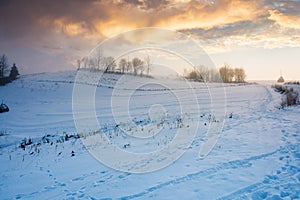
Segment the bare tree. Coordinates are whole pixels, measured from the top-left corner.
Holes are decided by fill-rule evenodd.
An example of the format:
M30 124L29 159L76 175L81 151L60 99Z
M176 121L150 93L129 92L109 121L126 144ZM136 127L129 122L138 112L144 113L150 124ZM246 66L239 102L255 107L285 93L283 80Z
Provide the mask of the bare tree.
M127 73L131 72L132 68L132 62L131 61L127 61L126 65L126 69Z
M234 69L233 69L229 67L228 70L228 82L233 82L234 74Z
M79 59L76 60L77 64L77 69L78 71L81 67L81 60Z
M80 62L80 68L82 68L86 69L88 66L88 58L87 57L83 57Z
M147 71L147 75L148 77L150 72L151 68L150 70L151 62L149 55L145 58L146 69Z
M244 69L242 68L235 68L234 70L234 74L235 82L242 83L240 82L245 82L246 75Z
M89 58L88 61L88 68L95 71L96 69L97 71L97 67L96 60L92 58Z
M109 56L110 57L105 57L103 58L104 64L104 66L106 66L105 72L112 71L110 72L114 72L116 67L115 59L113 57Z
M127 63L126 59L122 58L119 62L119 67L122 73L125 73L125 69L127 65Z
M95 64L97 69L99 70L103 70L104 69L102 68L107 66L103 66L102 63L104 58L103 56L103 52L101 48L99 48L95 50L95 57L94 55L95 60Z
M197 69L198 69L200 77L200 80L205 81L203 82L209 81L209 72L208 67L207 69L204 65L200 65Z
M232 82L232 80L234 76L234 71L229 65L225 63L224 66L219 69L219 72L221 77L223 81L223 82L227 83Z
M134 59L133 57L132 64L134 72L134 75L137 75L139 70L140 72L141 70L141 76L144 70L143 61L140 59L135 57Z
M6 55L4 53L0 58L0 78L4 77L6 72L7 72L8 68L9 68L8 59Z
M234 81L239 83L244 82L245 82L246 74L244 69L242 68L232 68L227 64L224 65L224 66L219 69L220 75L223 81L223 82L228 83L233 82L233 78L234 80Z
M223 81L223 82L227 82L228 78L227 77L227 70L225 65L223 68L222 66L219 70L220 75Z

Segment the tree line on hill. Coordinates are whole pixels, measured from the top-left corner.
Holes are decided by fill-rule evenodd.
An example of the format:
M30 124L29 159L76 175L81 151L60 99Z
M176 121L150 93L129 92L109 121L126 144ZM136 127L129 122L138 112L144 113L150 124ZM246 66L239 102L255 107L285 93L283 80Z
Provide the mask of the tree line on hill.
M111 73L128 74L138 76L136 75L142 76L151 77L150 73L152 69L152 64L149 55L142 59L135 57L130 60L128 57L127 59L123 58L116 60L111 56L104 56L102 49L96 49L90 57L85 57L81 60L77 60L78 69L88 69L94 71L101 71L105 73ZM210 69L204 66L195 67L191 70L184 70L184 78L195 81L204 82L219 82L230 83L234 82L237 83L241 83L245 82L246 74L244 68L233 68L227 64L223 64L225 65L218 70L216 69Z
M245 82L246 74L244 69L236 67L237 68L233 68L227 64L223 64L225 65L218 70L216 69L210 69L204 66L196 67L192 70L185 70L184 73L184 77L191 80L195 81L204 82L218 82L222 81L225 83L243 83Z
M106 73L112 73L129 74L137 76L137 75L144 76L150 76L151 66L151 61L149 56L147 56L143 59L136 57L130 60L129 59L121 58L118 63L113 57L109 56L107 57L103 56L102 51L98 50L94 56L90 58L86 57L80 60L77 60L78 69L89 69L95 71L102 71Z
M15 63L13 63L13 65L10 70L7 56L4 54L2 54L0 58L0 85L5 85L5 84L13 81L18 78L19 74L18 68L17 67Z

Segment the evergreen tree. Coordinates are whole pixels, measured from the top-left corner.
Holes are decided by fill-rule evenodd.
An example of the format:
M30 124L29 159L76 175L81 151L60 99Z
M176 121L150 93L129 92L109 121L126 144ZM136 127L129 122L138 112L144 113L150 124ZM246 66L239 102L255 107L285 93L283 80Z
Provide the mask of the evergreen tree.
M20 75L17 68L15 63L14 63L12 68L11 69L9 77L11 80L15 80L16 79L18 75Z

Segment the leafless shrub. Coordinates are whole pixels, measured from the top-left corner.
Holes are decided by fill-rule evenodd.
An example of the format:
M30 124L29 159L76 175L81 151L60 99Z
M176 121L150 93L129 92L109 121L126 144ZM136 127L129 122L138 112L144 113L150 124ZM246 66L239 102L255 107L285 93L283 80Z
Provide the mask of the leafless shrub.
M280 104L280 108L282 109L289 106L298 105L299 103L299 96L298 92L297 92L293 90L295 89L286 87L283 85L277 85L279 84L272 86L275 90L275 91L280 93L284 95Z

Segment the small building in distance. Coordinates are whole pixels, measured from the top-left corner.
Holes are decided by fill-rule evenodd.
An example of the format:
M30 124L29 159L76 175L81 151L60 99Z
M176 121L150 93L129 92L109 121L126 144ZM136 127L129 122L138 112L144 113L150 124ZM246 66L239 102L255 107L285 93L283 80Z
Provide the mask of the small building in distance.
M279 83L283 83L284 81L284 79L282 75L278 78L277 82Z
M285 81L282 75L282 71L280 69L280 77L277 79L277 83L284 83Z

